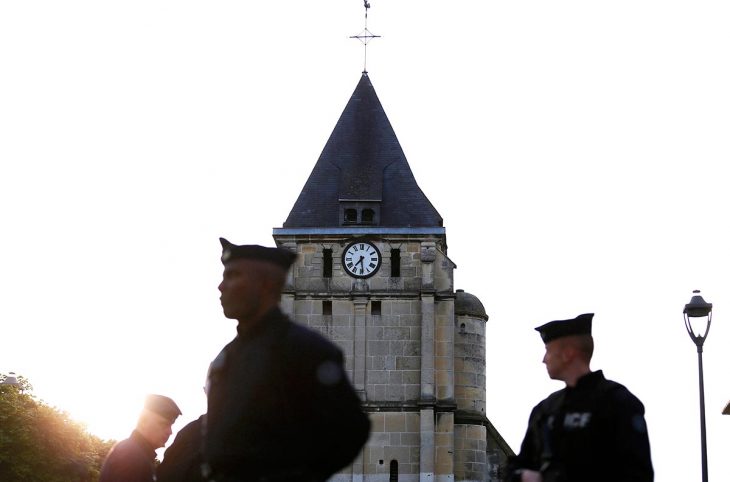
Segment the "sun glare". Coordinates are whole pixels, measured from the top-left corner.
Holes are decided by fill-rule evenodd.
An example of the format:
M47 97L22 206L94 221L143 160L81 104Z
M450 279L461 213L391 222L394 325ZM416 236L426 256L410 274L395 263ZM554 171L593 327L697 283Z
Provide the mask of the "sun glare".
M102 403L97 399L89 399L84 397L76 398L71 397L66 394L62 394L56 403L58 409L68 412L74 420L83 424L90 433L104 439L120 440L129 436L135 425L141 408L142 395L136 400L132 397L119 398L110 404L107 399Z

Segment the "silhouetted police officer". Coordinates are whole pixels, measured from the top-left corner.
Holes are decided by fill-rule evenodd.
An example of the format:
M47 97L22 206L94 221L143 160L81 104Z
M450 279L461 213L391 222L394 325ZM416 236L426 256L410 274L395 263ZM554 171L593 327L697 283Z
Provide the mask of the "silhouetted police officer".
M537 328L545 344L544 361L550 378L566 382L565 388L552 394L533 409L519 455L510 461L513 481L528 482L649 482L653 480L653 470L650 455L650 448L642 403L622 385L606 379L601 371L592 372L589 367L593 351L591 329L593 314L583 314L574 319L553 321Z
M181 412L173 400L168 397L160 395L148 395L136 426L130 437L115 444L110 451L102 467L99 482L153 482L155 478L155 467L156 449L164 446L172 433L171 427Z
M352 462L367 440L370 424L343 368L343 357L339 348L319 334L291 320L280 311L278 305L288 270L297 256L289 250L252 245L236 246L221 238L222 249L223 279L219 286L221 306L226 317L238 320L237 335L210 365L207 384L208 408L204 432L204 471L207 478L219 482L246 481L323 481Z

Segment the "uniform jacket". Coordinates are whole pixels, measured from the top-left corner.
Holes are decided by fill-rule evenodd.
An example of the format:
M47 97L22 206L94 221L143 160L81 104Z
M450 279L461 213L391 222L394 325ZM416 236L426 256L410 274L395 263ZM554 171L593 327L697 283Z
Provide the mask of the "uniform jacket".
M135 430L130 437L115 444L110 451L102 467L99 482L154 482L154 468L156 455L155 450L140 433Z
M157 482L202 482L201 468L202 458L201 450L202 446L202 425L205 415L189 423L178 432L172 444L165 451L163 460L157 468Z
M522 468L541 471L545 482L649 482L653 480L653 472L643 404L622 385L606 379L600 370L581 377L575 387L567 387L554 393L535 407L530 416L528 428L519 455L511 461L511 470Z
M324 480L351 463L367 440L370 424L344 370L342 353L335 345L314 331L292 322L276 307L243 336L239 335L223 349L210 366L208 378L208 410L204 433L204 458L218 480Z

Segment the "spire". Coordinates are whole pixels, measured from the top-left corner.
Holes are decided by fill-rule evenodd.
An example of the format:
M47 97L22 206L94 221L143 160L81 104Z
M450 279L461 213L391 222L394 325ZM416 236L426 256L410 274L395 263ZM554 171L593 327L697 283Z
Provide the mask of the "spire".
M323 227L336 227L352 225L362 225L386 227L442 227L442 218L418 186L401 147L367 74L363 74L334 129L296 202L284 224L284 228Z

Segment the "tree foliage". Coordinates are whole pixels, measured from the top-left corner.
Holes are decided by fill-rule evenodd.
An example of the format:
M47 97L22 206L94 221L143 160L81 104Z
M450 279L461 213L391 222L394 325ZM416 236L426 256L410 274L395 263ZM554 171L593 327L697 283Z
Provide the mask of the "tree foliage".
M28 392L33 389L29 382L22 377L18 377L19 386L0 384L0 481L7 482L93 482L97 480L104 458L115 441L103 440L89 433L85 426L72 420L68 414L38 400ZM0 373L0 382L7 377Z

